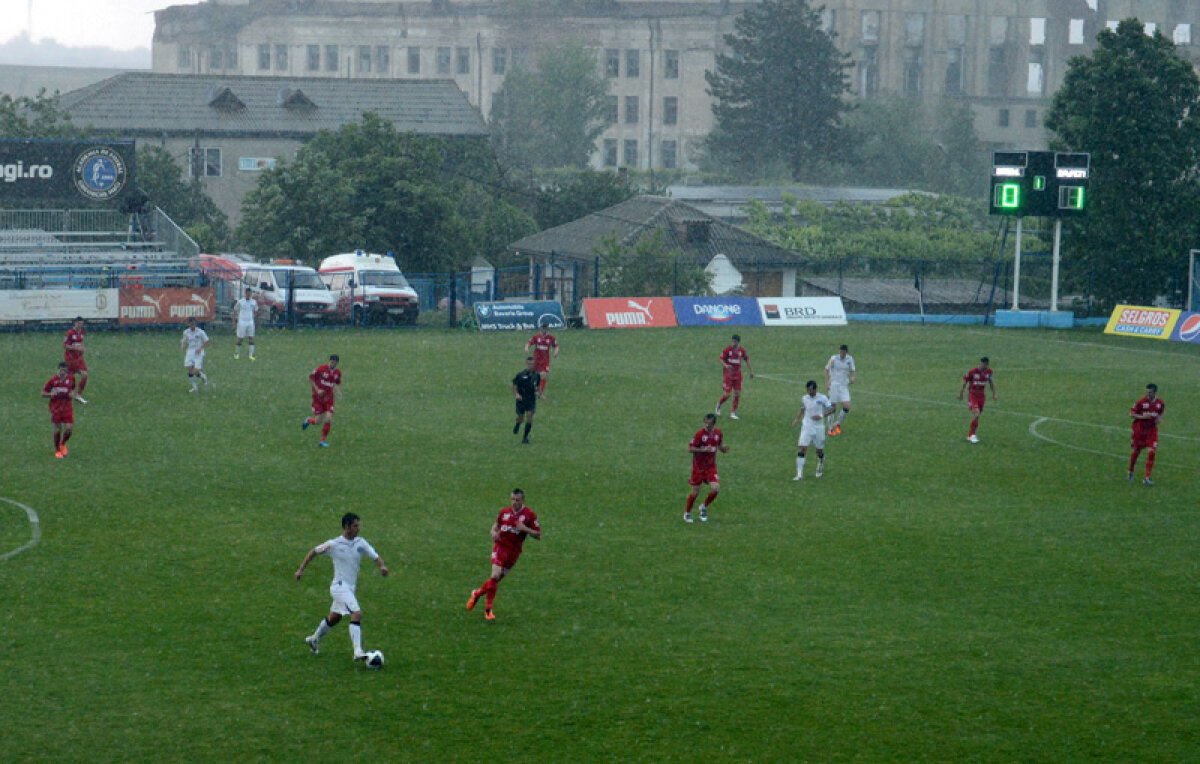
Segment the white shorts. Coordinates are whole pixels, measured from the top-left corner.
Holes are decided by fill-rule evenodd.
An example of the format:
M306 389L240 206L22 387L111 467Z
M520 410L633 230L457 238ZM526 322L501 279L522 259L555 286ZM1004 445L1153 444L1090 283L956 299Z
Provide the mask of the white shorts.
M830 386L828 396L832 403L850 403L851 399L849 392L849 385L836 383Z
M815 426L805 423L801 428L798 444L800 447L814 446L818 449L823 449L826 441L826 431L824 427L824 419L822 422L815 425Z
M255 332L254 321L246 322L239 321L237 325L236 333L237 339L248 338L254 338Z
M355 595L354 589L340 582L336 581L330 585L330 593L333 601L330 610L341 615L349 615L361 609Z
M204 355L204 350L192 350L190 349L186 351L185 362L184 363L185 367L193 367L198 370L202 368L202 366Z

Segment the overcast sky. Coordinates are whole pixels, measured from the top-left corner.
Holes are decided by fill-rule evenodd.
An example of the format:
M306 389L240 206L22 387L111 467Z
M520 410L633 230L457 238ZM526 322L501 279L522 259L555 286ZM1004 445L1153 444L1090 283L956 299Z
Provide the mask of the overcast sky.
M32 37L35 42L47 38L53 39L63 45L74 47L86 46L105 47L121 50L150 47L154 28L153 11L172 5L194 4L195 0L32 0ZM0 0L0 44L28 31L30 0Z

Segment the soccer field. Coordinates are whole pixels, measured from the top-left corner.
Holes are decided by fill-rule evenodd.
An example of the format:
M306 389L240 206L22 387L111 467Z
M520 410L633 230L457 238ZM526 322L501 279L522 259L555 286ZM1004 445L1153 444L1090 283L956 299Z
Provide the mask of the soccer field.
M1 496L36 511L42 539L20 553L34 529L21 506L0 501L0 590L7 596L0 636L0 728L6 760L288 760L351 759L457 761L914 759L1193 760L1200 690L1197 544L1200 540L1200 357L1195 346L1068 331L862 325L814 329L740 329L758 378L747 380L738 421L719 419L730 451L717 457L723 488L706 524L681 521L691 461L685 446L721 393L719 356L729 329L566 332L527 447L514 436L510 380L523 365L525 335L449 331L267 331L255 362L232 360L232 336L216 331L205 365L214 386L189 395L177 333L88 333L90 379L67 460L54 459L47 405L38 393L61 359L61 333L0 334ZM366 645L388 656L380 672L352 663L345 621L310 655L303 641L329 608L330 561L319 556L299 583L292 576L308 548L337 534L343 511L362 516L362 532L392 568L387 579L365 564L358 582ZM860 369L843 435L829 439L824 477L794 484L796 431L789 428L804 386L844 341ZM490 523L518 485L544 528L500 587L494 624L463 604L489 573ZM1154 381L1166 405L1153 487L1126 483L1130 407ZM309 407L308 372L338 352L345 380L327 450L299 426ZM1000 401L986 404L976 446L966 442L969 413L957 397L963 374L984 354L991 358Z

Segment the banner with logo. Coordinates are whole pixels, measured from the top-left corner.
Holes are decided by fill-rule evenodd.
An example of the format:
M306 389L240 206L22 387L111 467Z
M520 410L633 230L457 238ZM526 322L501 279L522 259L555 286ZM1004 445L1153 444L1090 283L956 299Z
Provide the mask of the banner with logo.
M87 320L109 320L117 318L118 289L83 290L79 289L30 289L26 290L0 290L0 321L69 321L79 316Z
M119 289L119 307L118 316L120 325L182 324L192 317L203 323L214 319L214 289L210 287L182 288L156 288L146 289L129 287Z
M2 139L0 143L0 199L55 201L64 203L101 202L116 200L134 188L135 162L135 145L133 141L101 141Z
M758 305L762 315L762 323L767 326L816 326L847 325L847 320L841 297L782 297L780 298L758 298Z
M591 298L583 300L586 323L591 329L616 328L670 327L677 325L672 299L664 297L649 297L645 298Z
M560 301L535 301L533 302L481 302L473 304L474 312L481 331L516 330L534 331L543 326L552 329L562 329L566 324Z
M1194 312L1183 312L1171 334L1170 339L1172 340L1193 343L1200 343L1200 313Z
M739 325L761 325L763 322L757 299L746 297L704 297L700 298L686 297L673 298L678 324L685 326Z
M1163 340L1170 339L1181 312L1180 310L1124 305L1116 305L1104 332L1108 334L1138 336Z

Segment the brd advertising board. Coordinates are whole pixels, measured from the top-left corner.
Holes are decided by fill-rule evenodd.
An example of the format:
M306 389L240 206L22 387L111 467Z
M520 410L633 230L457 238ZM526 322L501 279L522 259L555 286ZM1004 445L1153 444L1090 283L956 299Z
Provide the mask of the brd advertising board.
M0 199L53 201L74 204L85 202L108 202L116 200L134 188L135 162L135 145L133 141L101 141L2 139L0 143Z
M762 323L767 326L814 326L847 325L847 319L841 297L781 297L779 298L759 298L758 302L762 313Z

